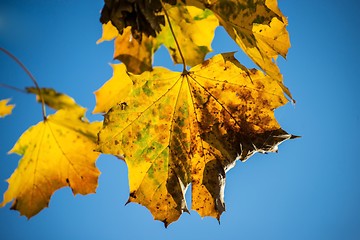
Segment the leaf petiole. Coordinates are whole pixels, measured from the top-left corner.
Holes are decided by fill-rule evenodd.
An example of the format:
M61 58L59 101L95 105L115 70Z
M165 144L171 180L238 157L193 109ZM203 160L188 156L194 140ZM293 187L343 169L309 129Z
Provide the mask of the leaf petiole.
M160 1L162 5L167 21L169 25L170 30L172 34L177 47L179 51L179 53L183 63L183 75L186 75L188 72L186 68L186 62L181 50L180 46L176 37L170 21L170 19L164 4L162 1Z
M20 60L7 50L1 47L0 46L0 50L3 52L15 61L25 72L30 78L34 84L39 94L40 100L41 100L42 110L42 115L44 120L46 120L46 111L45 106L44 99L41 92L40 88L35 78L31 73ZM2 84L0 85L5 86L15 89L16 88L8 85Z
M14 86L2 83L0 83L0 87L11 89L22 93L28 93L28 92L20 88L14 87Z

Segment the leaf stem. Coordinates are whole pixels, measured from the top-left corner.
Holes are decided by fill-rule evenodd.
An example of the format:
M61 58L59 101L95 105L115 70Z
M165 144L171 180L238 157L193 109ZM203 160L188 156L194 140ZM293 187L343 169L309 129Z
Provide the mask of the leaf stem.
M185 76L188 72L186 68L186 62L181 50L180 46L176 37L173 29L170 20L168 13L165 7L165 4L161 1L160 1L162 5L167 21L169 25L169 27L174 39L178 50L183 63L183 73Z
M28 92L20 88L14 87L14 86L2 83L0 83L0 87L2 87L10 89L23 93L28 93Z
M40 100L41 100L42 110L42 115L44 120L46 120L46 111L45 106L44 99L41 92L40 88L35 78L31 73L20 60L7 50L1 47L0 46L0 50L6 54L16 62L25 72L30 78L34 84L39 94ZM15 89L15 87L10 87L13 89ZM2 84L3 86L5 85L3 84Z

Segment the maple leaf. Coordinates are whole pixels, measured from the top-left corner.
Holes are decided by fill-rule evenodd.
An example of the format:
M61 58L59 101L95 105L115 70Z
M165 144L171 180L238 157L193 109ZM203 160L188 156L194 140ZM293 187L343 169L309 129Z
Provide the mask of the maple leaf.
M13 109L16 106L14 105L8 105L8 102L11 100L9 99L2 99L4 100L0 100L0 117L4 117L11 114Z
M49 116L43 121L25 131L11 150L10 153L16 153L23 156L20 160L17 168L8 180L9 186L4 195L3 201L0 205L2 207L13 200L11 208L19 211L21 215L25 215L29 218L35 215L48 205L51 195L58 189L67 186L71 188L74 194L87 194L95 192L97 185L97 180L100 173L96 167L95 162L99 154L93 151L96 145L96 136L101 127L101 122L90 123L84 119L85 109L79 106L69 97L63 94L59 94L50 89L41 89L46 103L50 103L56 109L60 109L54 114ZM55 94L52 102L48 94ZM28 88L29 93L33 90Z
M192 6L186 6L180 2L175 6L168 4L164 4L172 26L172 31L169 25L166 21L161 27L159 33L153 36L149 36L144 33L138 38L134 37L131 25L122 29L121 34L117 32L115 28L110 21L103 25L103 32L102 37L96 42L108 41L115 38L115 43L114 58L123 62L127 67L127 71L138 74L152 69L152 60L154 52L163 44L169 51L174 63L182 63L181 57L173 36L173 31L176 36L186 62L186 65L191 66L201 63L204 59L206 54L212 50L210 46L213 38L215 29L218 25L218 21L211 11L207 9L203 10Z
M156 68L151 72L145 72L140 75L129 75L133 85L130 91L118 98L118 104L111 108L105 116L103 128L99 134L98 151L123 157L128 165L130 193L129 202L135 202L146 206L151 212L155 219L163 221L166 226L179 218L183 211L188 211L184 195L188 185L192 183L192 208L202 216L211 216L219 219L221 214L225 209L224 198L225 172L231 168L237 159L245 160L256 152L274 152L282 141L294 137L281 129L274 116L274 109L285 104L287 100L278 84L258 70L248 70L235 59L232 53L218 55L184 73L172 72L163 68ZM127 85L117 81L117 91L122 91Z

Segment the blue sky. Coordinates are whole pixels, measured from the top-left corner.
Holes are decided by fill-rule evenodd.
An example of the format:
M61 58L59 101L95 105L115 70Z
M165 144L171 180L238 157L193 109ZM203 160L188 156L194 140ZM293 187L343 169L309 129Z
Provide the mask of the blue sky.
M356 0L344 1L291 1L279 0L280 7L289 20L289 30L292 44L287 60L278 60L286 83L297 102L295 106L289 104L275 111L277 118L286 131L303 137L282 144L278 154L255 155L245 163L239 162L227 175L227 184L225 192L226 211L222 216L220 225L212 218L201 219L197 213L185 214L175 223L164 229L163 224L153 220L151 214L144 207L134 204L124 205L128 198L127 171L125 164L112 156L101 156L96 164L101 171L97 194L74 197L67 187L56 192L51 199L50 206L29 221L14 211L9 210L10 204L0 210L0 239L123 239L127 238L142 239L215 239L220 238L235 239L360 239L360 163L358 154L360 127L360 102L357 97L360 85L358 76L360 47L357 39L360 22L358 15L359 4ZM73 97L80 104L89 109L88 119L101 120L102 116L94 116L90 114L96 101L92 93L112 76L112 70L108 63L112 61L113 43L94 44L101 34L101 26L98 20L103 1L37 0L0 1L0 46L6 48L23 61L37 79L40 86L52 87ZM11 98L16 107L12 115L0 120L0 195L8 188L5 181L17 166L18 155L6 155L23 131L41 120L41 106L34 101L34 97L0 87L0 98ZM33 85L23 71L10 58L0 53L0 82L22 88ZM235 51L240 49L219 29L213 44L215 52ZM162 48L155 57L155 64L173 68L166 51ZM238 53L239 61L250 67L254 66L243 54Z

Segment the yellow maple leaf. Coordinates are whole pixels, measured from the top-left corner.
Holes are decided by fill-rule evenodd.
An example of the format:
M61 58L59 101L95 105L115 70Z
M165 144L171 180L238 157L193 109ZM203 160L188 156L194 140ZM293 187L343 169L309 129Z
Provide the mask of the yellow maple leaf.
M172 72L163 68L156 68L151 72L145 72L140 75L128 75L134 84L129 92L117 99L118 104L112 107L105 116L103 129L99 133L98 151L123 157L128 165L130 193L129 202L135 202L146 206L157 220L163 221L166 225L178 219L183 211L188 211L184 195L188 185L192 183L192 208L202 216L211 216L219 219L221 214L225 209L224 200L225 172L233 166L236 159L245 160L256 152L275 152L280 142L293 137L281 129L274 116L273 110L287 102L282 90L270 77L257 70L246 70L234 57L232 53L218 55L193 68L187 73ZM117 88L122 89L120 81Z
M74 194L85 194L94 193L97 186L97 180L100 173L96 167L95 162L99 154L93 151L96 145L96 136L101 127L101 122L90 123L84 120L85 109L77 105L77 108L64 108L49 116L43 121L25 131L11 150L10 153L16 153L23 156L20 160L17 168L8 180L9 186L4 195L3 201L0 205L2 207L13 200L12 208L19 211L21 215L25 215L29 218L35 215L44 208L47 207L51 196L57 189L67 186L71 188ZM59 96L66 101L64 102L69 103L69 99L62 95ZM59 105L55 104L58 107L64 104Z
M9 99L2 99L4 100L0 100L0 117L4 117L12 113L12 111L15 106L16 105L8 105L8 102L11 100Z

